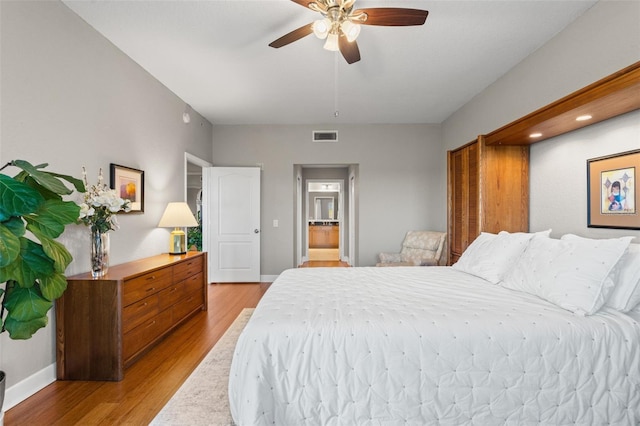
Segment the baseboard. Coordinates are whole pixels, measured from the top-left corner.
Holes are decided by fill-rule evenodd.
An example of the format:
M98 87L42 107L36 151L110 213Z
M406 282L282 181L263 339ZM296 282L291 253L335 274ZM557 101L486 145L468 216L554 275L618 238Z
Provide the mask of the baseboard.
M56 364L54 363L6 389L3 407L4 411L6 411L33 395L56 380Z
M263 282L267 282L271 283L272 282L279 276L277 275L261 275L260 277L260 281Z

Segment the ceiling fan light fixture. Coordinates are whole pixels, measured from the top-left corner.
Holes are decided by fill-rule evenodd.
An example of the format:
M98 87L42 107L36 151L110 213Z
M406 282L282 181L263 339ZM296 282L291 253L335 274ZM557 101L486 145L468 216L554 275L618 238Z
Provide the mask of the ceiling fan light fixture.
M332 25L331 21L327 18L317 20L313 23L312 27L314 35L320 39L325 39L329 33Z
M327 37L326 41L323 47L327 50L332 51L338 51L339 49L338 38L338 34L334 33L329 33Z
M355 24L348 20L345 20L341 25L341 29L344 34L349 42L355 41L360 33L361 27L359 24Z

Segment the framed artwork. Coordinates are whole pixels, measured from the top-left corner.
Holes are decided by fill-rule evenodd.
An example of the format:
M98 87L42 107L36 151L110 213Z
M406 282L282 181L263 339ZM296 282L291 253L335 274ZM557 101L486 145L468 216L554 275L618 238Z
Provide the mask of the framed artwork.
M638 203L638 185L640 181L640 150L634 150L603 157L587 160L587 203L588 227L631 229L640 229L640 211Z
M111 163L110 166L110 187L116 190L120 198L131 200L131 209L130 213L140 212L144 212L144 172L140 170Z

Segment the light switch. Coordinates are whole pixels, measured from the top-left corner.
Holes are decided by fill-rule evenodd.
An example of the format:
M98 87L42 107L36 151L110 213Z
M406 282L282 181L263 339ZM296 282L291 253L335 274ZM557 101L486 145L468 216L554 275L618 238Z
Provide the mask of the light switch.
M274 219L273 222L273 227L276 228L279 226L279 222L278 219Z

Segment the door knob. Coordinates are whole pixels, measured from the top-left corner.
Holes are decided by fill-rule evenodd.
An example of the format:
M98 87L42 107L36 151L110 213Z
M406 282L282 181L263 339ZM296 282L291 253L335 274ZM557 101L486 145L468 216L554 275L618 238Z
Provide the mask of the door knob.
M256 234L260 232L259 229L254 229L254 233L256 233Z

